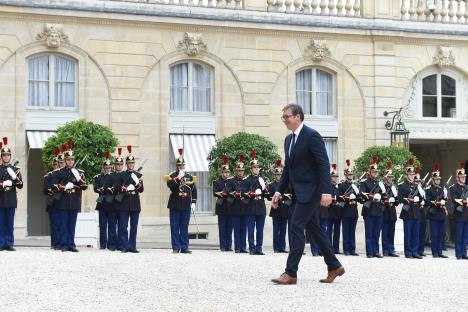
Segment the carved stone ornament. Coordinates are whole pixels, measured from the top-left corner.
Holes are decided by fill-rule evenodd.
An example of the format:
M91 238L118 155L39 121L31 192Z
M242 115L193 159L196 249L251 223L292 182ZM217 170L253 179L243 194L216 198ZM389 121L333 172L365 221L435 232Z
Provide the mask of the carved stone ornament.
M185 50L185 53L189 56L196 56L202 51L206 50L207 48L206 44L203 42L201 33L191 33L185 32L183 40L179 41L178 48L181 49Z
M43 41L45 41L46 45L50 48L58 48L63 42L67 42L69 41L68 36L63 33L62 26L61 24L52 24L46 23L44 26L44 30L36 36L36 40Z
M453 54L453 50L452 47L439 46L437 54L435 55L433 59L435 64L442 67L445 66L450 66L454 65L455 61L455 58Z
M319 62L323 60L324 58L329 57L331 53L329 49L326 45L326 41L324 40L313 40L310 44L305 50L306 55L310 56L313 61Z

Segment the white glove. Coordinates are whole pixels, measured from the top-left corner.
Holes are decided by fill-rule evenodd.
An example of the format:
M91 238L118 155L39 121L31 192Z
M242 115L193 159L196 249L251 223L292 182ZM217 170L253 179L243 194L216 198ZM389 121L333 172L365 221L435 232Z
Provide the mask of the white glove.
M127 191L134 191L135 190L135 186L133 184L129 184L127 187Z
M11 167L9 167L8 166L7 171L12 179L15 180L17 179L17 176Z
M425 192L421 186L420 184L417 186L419 194L424 198L425 198Z
M185 172L182 170L180 170L178 176L179 178L183 178L185 176Z
M353 189L356 195L359 194L359 190L357 186L355 184L351 184L351 186Z
M391 190L395 198L396 196L397 198L398 194L397 190L395 186L395 185L392 185Z
M259 189L256 189L255 192L256 195L261 195L262 193L263 192Z
M135 173L131 173L131 177L135 183L136 185L140 183L139 179L138 178Z
M352 200L356 199L356 196L353 192L351 195L350 193L349 199Z
M73 189L74 188L74 184L72 182L68 182L65 186L65 190Z
M375 194L373 199L376 201L380 201L381 199L381 194L377 193L378 194Z
M445 186L443 190L444 194L444 198L447 198L448 194L447 188Z
M394 197L390 197L389 199L389 203L394 203L395 202L395 198Z
M6 188L4 187L8 187L12 186L12 181L10 180L6 180L4 181L3 182L3 187Z
M194 203L191 204L191 209L195 210L196 206L196 204Z
M415 196L413 199L413 202L418 203L420 200L419 196Z
M446 202L443 198L441 201L440 199L440 203L443 207L446 203Z
M266 187L264 180L262 177L259 177L259 182L262 188L263 191Z
M382 192L382 193L386 193L386 189L384 184L382 184L384 183L380 181L379 183L378 183L380 188Z
M80 181L81 179L81 177L77 169L73 168L72 167L71 171L73 174L76 180L76 181Z

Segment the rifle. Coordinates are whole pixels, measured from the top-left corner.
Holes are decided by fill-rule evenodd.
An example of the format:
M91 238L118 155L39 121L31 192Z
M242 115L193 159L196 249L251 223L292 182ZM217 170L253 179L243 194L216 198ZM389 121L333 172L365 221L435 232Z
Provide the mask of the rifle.
M126 192L120 192L116 195L115 196L115 201L119 203L121 203L125 196L126 196ZM143 162L136 171L136 172L140 173L144 166L147 161L147 159L146 158ZM126 185L129 180L131 177L131 175L129 175L122 185Z
M364 176L366 173L365 171L359 178L359 179L352 181L347 189L344 193L344 194L339 197L342 197L344 200L344 197L349 195L353 192L350 192L352 188L353 184L354 185L356 186L356 182L361 180ZM346 203L343 201L338 202L337 200L337 206L338 204L341 208L345 208L344 207Z
M418 191L418 187L416 187L415 190L414 190L409 194L407 198L409 199L414 197ZM422 188L422 185L426 183L426 179L427 179L429 173L427 173L425 177L419 182L419 184ZM403 210L408 211L409 211L410 207L410 204L404 204L402 208Z
M439 194L435 200L430 202L435 206L431 206L428 211L430 215L431 214L435 214L437 205L441 206L446 212L448 216L448 212L445 204L442 206L440 203L441 199L441 195L442 193L442 197L445 197L444 192L444 191L452 178L452 176L451 175L445 184L443 188L441 194Z
M251 198L250 194L252 189L255 189L260 188L261 190L261 186L259 182L259 179L256 179L250 186L248 189L250 191L246 193L242 193L241 197L241 201L245 204L248 205L251 199ZM258 183L258 187L256 187L257 185Z
M52 195L53 199L53 202L56 202L60 200L63 195L63 190L56 192ZM86 154L83 158L74 163L74 164L72 168L76 168L77 166L82 164L87 157L87 155ZM70 173L67 173L69 174L58 183L59 185L62 184L63 184L68 181L70 181Z

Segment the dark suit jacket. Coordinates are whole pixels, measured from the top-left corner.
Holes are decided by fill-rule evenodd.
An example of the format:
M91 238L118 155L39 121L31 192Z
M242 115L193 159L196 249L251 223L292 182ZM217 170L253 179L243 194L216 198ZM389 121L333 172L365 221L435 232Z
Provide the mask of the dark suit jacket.
M292 133L286 137L284 145L285 155L285 165L282 176L277 188L277 192L284 193L288 185L295 199L296 208L305 207L312 209L318 206L322 194L331 194L330 166L324 142L320 134L313 129L304 125L296 140L295 145L289 156L289 149L292 138Z

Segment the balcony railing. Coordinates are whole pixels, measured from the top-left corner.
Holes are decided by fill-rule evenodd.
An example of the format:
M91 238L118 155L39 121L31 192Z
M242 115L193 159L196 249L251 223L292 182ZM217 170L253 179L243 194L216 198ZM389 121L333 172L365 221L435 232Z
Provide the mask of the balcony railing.
M404 20L431 22L468 24L468 0L434 0L430 1L422 0L401 0L401 19Z
M112 1L129 2L139 3L158 4L162 4L182 6L197 7L214 8L243 9L243 0L114 0Z
M300 13L318 15L341 16L361 16L361 0L285 0L267 0L267 11L272 12Z

